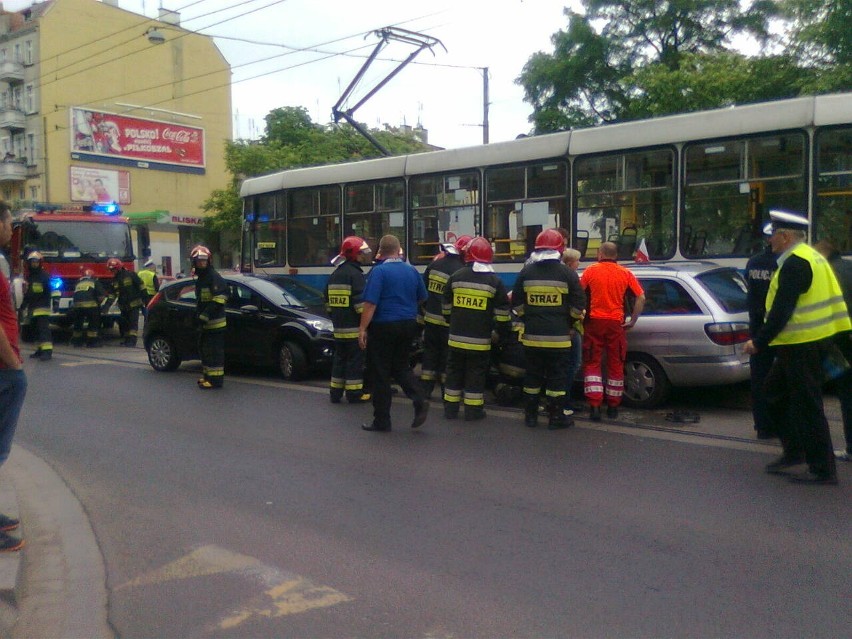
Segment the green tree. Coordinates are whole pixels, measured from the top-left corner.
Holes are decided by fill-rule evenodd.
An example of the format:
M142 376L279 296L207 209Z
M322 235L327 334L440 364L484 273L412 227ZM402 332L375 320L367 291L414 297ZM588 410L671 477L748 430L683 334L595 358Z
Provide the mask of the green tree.
M552 35L553 52L533 54L518 79L534 112L530 118L537 133L610 122L809 94L851 90L852 78L852 0L756 0L743 10L737 0L584 0L584 14L567 11L568 27ZM755 36L762 45L774 40L775 47L753 58L732 50L731 37L741 34ZM782 35L771 39L766 26L773 20Z
M243 179L286 169L344 162L379 157L380 153L351 126L324 126L313 123L306 109L299 107L281 107L271 111L265 118L266 126L265 134L260 141L240 140L226 143L225 164L233 179L227 188L213 191L201 207L207 214L205 225L209 231L239 231L242 218L242 203L239 196L239 186ZM430 148L411 135L403 135L388 131L370 130L372 134L395 155L426 151Z

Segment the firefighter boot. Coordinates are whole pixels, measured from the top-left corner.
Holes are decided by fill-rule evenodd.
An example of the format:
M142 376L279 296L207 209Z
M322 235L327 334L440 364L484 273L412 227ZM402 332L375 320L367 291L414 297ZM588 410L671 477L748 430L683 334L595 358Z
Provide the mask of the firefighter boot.
M533 397L528 397L525 401L525 426L532 428L537 427L538 409L538 395Z
M481 420L486 418L486 412L482 406L466 406L464 412L464 421L476 421Z
M430 399L434 390L435 386L435 380L427 380L421 379L420 381L423 394L425 399Z
M47 361L51 360L52 356L52 349L44 349L40 351L39 352L39 360L42 361Z
M31 359L39 359L41 355L41 349L37 349L37 350L33 352L30 356Z
M454 420L458 418L459 412L459 404L455 402L444 402L444 415L445 419L450 420Z
M340 404L343 396L343 391L340 389L332 389L330 392L330 402L334 404Z
M564 415L563 402L562 398L551 398L549 402L549 417L548 430L557 430L571 427L574 423L572 418Z

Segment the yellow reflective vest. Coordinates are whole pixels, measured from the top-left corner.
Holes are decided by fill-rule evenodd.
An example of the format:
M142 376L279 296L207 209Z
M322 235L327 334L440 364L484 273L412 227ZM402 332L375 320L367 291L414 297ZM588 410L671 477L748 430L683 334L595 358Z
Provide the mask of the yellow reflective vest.
M799 344L820 341L843 331L852 330L849 312L846 307L840 286L830 265L824 257L814 249L803 242L790 253L808 261L812 271L812 280L810 288L798 298L794 312L787 324L770 344L772 346ZM772 276L766 300L767 314L772 305L778 290L780 267Z

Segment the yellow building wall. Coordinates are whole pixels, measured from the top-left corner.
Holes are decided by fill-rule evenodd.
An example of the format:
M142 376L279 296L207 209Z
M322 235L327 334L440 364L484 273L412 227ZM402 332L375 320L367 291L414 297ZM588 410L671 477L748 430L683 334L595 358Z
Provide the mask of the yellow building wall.
M173 214L196 216L203 215L200 206L214 189L225 188L229 180L224 161L225 142L231 138L230 67L211 39L93 0L56 0L40 19L38 51L41 69L38 96L45 131L43 143L46 159L45 201L66 202L70 200L69 165L107 168L130 172L131 204L122 206L127 213L166 210ZM70 107L78 107L204 128L206 174L198 175L71 160ZM115 103L128 103L200 116L200 120L145 109L132 109ZM167 38L164 44L151 44L144 32L154 26Z

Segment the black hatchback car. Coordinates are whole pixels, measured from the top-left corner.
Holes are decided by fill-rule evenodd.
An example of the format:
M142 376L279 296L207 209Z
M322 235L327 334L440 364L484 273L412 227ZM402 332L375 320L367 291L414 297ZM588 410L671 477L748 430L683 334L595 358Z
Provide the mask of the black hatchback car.
M221 273L228 285L228 299L226 307L227 325L225 343L225 363L277 368L285 379L298 380L312 371L328 367L333 357L333 327L330 319L322 315L322 306L309 303L323 297L321 292L312 290L309 297L295 295L274 282L249 275ZM199 359L198 332L194 324L196 304L194 279L182 279L164 285L150 302L143 335L150 365L157 371L173 371L185 360Z

